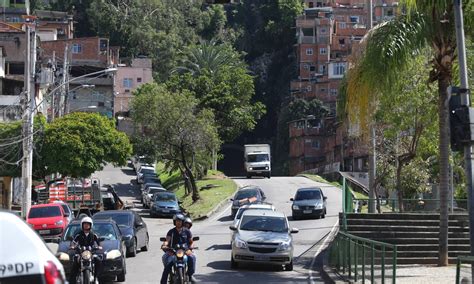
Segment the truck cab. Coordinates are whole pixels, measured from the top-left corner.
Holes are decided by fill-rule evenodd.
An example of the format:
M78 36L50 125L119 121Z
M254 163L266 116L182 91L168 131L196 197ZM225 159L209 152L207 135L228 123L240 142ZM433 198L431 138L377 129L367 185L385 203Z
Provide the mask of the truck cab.
M262 176L270 178L271 176L271 164L270 145L266 144L253 144L249 145L245 145L245 163L246 177L250 178L253 176Z

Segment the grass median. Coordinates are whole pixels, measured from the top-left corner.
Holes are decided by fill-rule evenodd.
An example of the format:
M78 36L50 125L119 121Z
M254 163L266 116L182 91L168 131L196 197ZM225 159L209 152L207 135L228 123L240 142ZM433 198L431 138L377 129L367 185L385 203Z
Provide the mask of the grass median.
M236 183L219 171L215 171L209 170L207 176L200 180L198 180L196 184L199 190L200 198L197 202L193 202L191 194L187 195L185 193L184 184L181 176L179 172L174 172L170 174L166 173L160 174L160 178L164 187L171 191L175 192L179 200L183 202L181 205L184 209L193 219L202 218L212 211L218 204L227 199L234 193L237 188ZM163 169L162 167L158 166L157 170Z

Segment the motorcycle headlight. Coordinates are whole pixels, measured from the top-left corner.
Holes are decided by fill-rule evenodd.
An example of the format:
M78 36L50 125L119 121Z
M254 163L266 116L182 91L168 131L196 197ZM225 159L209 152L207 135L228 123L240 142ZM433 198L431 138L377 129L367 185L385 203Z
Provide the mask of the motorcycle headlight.
M81 255L82 259L86 260L90 260L92 258L92 254L91 252L86 250L87 251L83 251Z
M62 225L63 225L64 221L63 223L63 220L58 220L60 221L55 222L55 225L59 225L57 226Z
M61 261L65 261L65 262L70 260L69 254L62 252L60 252L57 256L57 258Z
M299 210L300 209L298 205L293 205L292 208L294 210Z
M182 250L178 250L178 253L177 251L176 255L178 258L182 258L184 255L184 251Z
M291 244L290 241L285 241L287 242L282 242L279 247L278 250L283 251L289 250L291 248Z
M235 245L237 248L246 249L248 246L246 242L237 237L236 237L234 241Z
M121 256L121 252L118 250L110 250L112 251L107 252L106 257L106 259L115 259L120 257Z

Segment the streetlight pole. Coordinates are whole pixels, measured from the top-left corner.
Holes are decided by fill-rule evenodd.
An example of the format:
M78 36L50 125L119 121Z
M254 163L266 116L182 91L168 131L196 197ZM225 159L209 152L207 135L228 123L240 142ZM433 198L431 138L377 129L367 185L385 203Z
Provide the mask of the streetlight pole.
M463 23L462 2L461 0L454 0L454 11L458 58L460 77L460 89L468 90L469 86L468 81L466 55L465 40ZM467 143L464 147L465 171L467 182L467 186L466 190L468 195L469 226L471 229L469 230L470 240L470 254L474 256L474 192L473 183L474 179L472 149L472 145ZM464 92L461 94L461 104L470 107L470 101L469 92ZM471 267L471 276L474 281L474 266ZM470 123L474 123L471 120Z
M370 121L370 139L368 159L369 167L368 171L369 183L369 196L368 213L375 213L375 198L376 200L375 191L376 182L375 184L376 174L376 129L375 131L376 126L374 119L376 118L372 115L372 121ZM368 33L372 29L373 25L373 9L372 0L367 0L367 10L368 16L367 14L368 23L367 21Z

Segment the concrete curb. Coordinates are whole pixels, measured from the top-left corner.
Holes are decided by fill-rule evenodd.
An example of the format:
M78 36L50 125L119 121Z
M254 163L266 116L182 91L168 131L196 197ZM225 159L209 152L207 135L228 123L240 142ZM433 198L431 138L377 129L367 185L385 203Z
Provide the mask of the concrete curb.
M206 214L202 216L197 217L193 220L197 221L201 221L209 218L214 214L222 209L229 200L229 198L235 194L235 192L237 192L239 188L239 185L233 180L229 178L237 187L237 188L232 194L228 196L220 202L210 211Z

